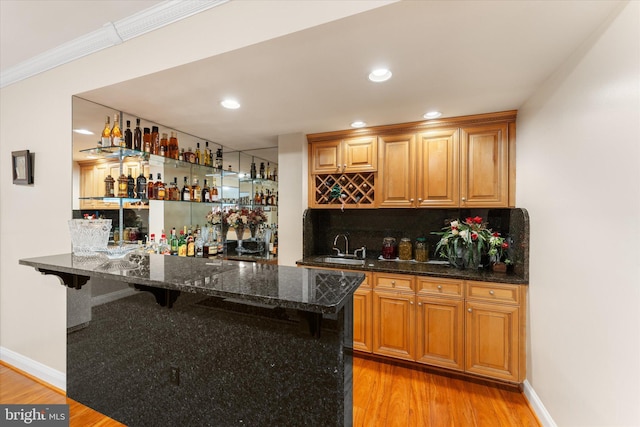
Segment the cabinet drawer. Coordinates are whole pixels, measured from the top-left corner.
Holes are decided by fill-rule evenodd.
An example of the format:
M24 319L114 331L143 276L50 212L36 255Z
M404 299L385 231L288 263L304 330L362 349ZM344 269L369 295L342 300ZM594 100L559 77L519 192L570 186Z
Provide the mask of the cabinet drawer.
M485 282L474 282L468 281L466 288L466 297L470 299L499 302L520 304L520 298L519 285L500 284Z
M375 288L381 289L404 290L415 290L414 286L414 280L413 276L375 273L374 276L374 284Z
M452 297L458 296L462 298L463 292L463 281L461 280L442 279L434 278L423 278L417 277L417 291L422 294L437 295Z

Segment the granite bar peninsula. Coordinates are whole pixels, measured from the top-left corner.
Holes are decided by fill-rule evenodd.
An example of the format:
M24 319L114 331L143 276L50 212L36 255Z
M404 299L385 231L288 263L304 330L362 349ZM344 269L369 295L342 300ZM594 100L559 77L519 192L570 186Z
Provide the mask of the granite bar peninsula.
M352 296L365 276L360 273L290 267L235 261L130 254L126 260L110 260L103 256L77 257L71 253L19 260L20 264L33 267L39 272L58 276L67 287L79 289L93 277L119 280L141 291L125 298L93 307L91 322L86 327L67 334L67 396L129 426L284 426L343 426L352 424Z

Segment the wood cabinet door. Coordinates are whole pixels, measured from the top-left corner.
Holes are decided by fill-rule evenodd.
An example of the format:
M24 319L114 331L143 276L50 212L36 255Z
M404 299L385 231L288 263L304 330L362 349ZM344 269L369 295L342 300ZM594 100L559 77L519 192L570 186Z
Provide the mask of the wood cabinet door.
M379 137L379 189L375 196L380 198L376 204L380 207L390 207L399 208L415 206L415 134Z
M418 362L462 371L464 367L464 302L460 299L432 298L417 296L417 325L416 358Z
M513 381L519 381L519 307L515 306L483 303L479 302L467 301L465 325L466 329L465 368L467 372Z
M342 141L343 151L343 158L342 170L347 173L354 172L375 172L377 169L378 158L377 149L377 137L366 137L346 139Z
M334 141L324 141L311 143L309 147L311 159L310 166L310 174L335 173L340 173L342 168L341 147L341 140L336 140Z
M355 292L353 298L353 349L371 353L373 349L372 330L372 289L361 286Z
M460 175L461 179L460 188L461 207L508 207L509 201L509 164L508 141L508 124L492 124L481 126L461 128L461 168Z
M417 207L459 207L459 134L458 129L442 129L422 133L418 135L417 146L417 164L416 171L417 193Z
M415 360L415 314L414 303L415 295L407 293L399 293L373 290L373 309L374 329L373 334L374 344L373 353L408 360Z

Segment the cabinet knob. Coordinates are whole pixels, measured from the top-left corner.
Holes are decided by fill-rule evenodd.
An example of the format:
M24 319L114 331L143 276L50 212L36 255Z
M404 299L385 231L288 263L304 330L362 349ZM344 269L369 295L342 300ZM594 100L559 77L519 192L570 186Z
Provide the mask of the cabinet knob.
M408 200L411 202L414 202L414 199L412 198Z
M422 306L422 303L420 302L419 301L418 306Z
M461 199L462 201L466 201L466 197L462 197Z
M346 170L347 165L345 163L342 168L343 172Z
M472 312L472 308L468 308L467 312L468 311L470 314Z
M410 301L410 304L412 305L415 303L412 301Z
M339 173L340 169L340 165L338 165L336 169L336 171L338 171Z
M442 285L438 285L437 288L439 290L443 289L442 288Z
M418 202L422 202L424 200L422 198L418 198Z
M489 293L490 295L494 295L495 291L494 293L494 290L490 290Z
M395 283L396 283L394 279L393 281L391 281L392 288L393 287L395 287Z

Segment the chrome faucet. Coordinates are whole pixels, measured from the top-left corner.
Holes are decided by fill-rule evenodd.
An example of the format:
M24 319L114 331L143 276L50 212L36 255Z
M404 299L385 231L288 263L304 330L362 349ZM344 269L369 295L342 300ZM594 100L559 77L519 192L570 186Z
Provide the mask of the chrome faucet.
M348 237L347 234L339 234L335 236L332 250L338 251L337 252L337 256L343 256L348 255L349 247ZM345 252L341 253L340 249L336 247L338 239L342 236L343 238L344 236L345 244Z

